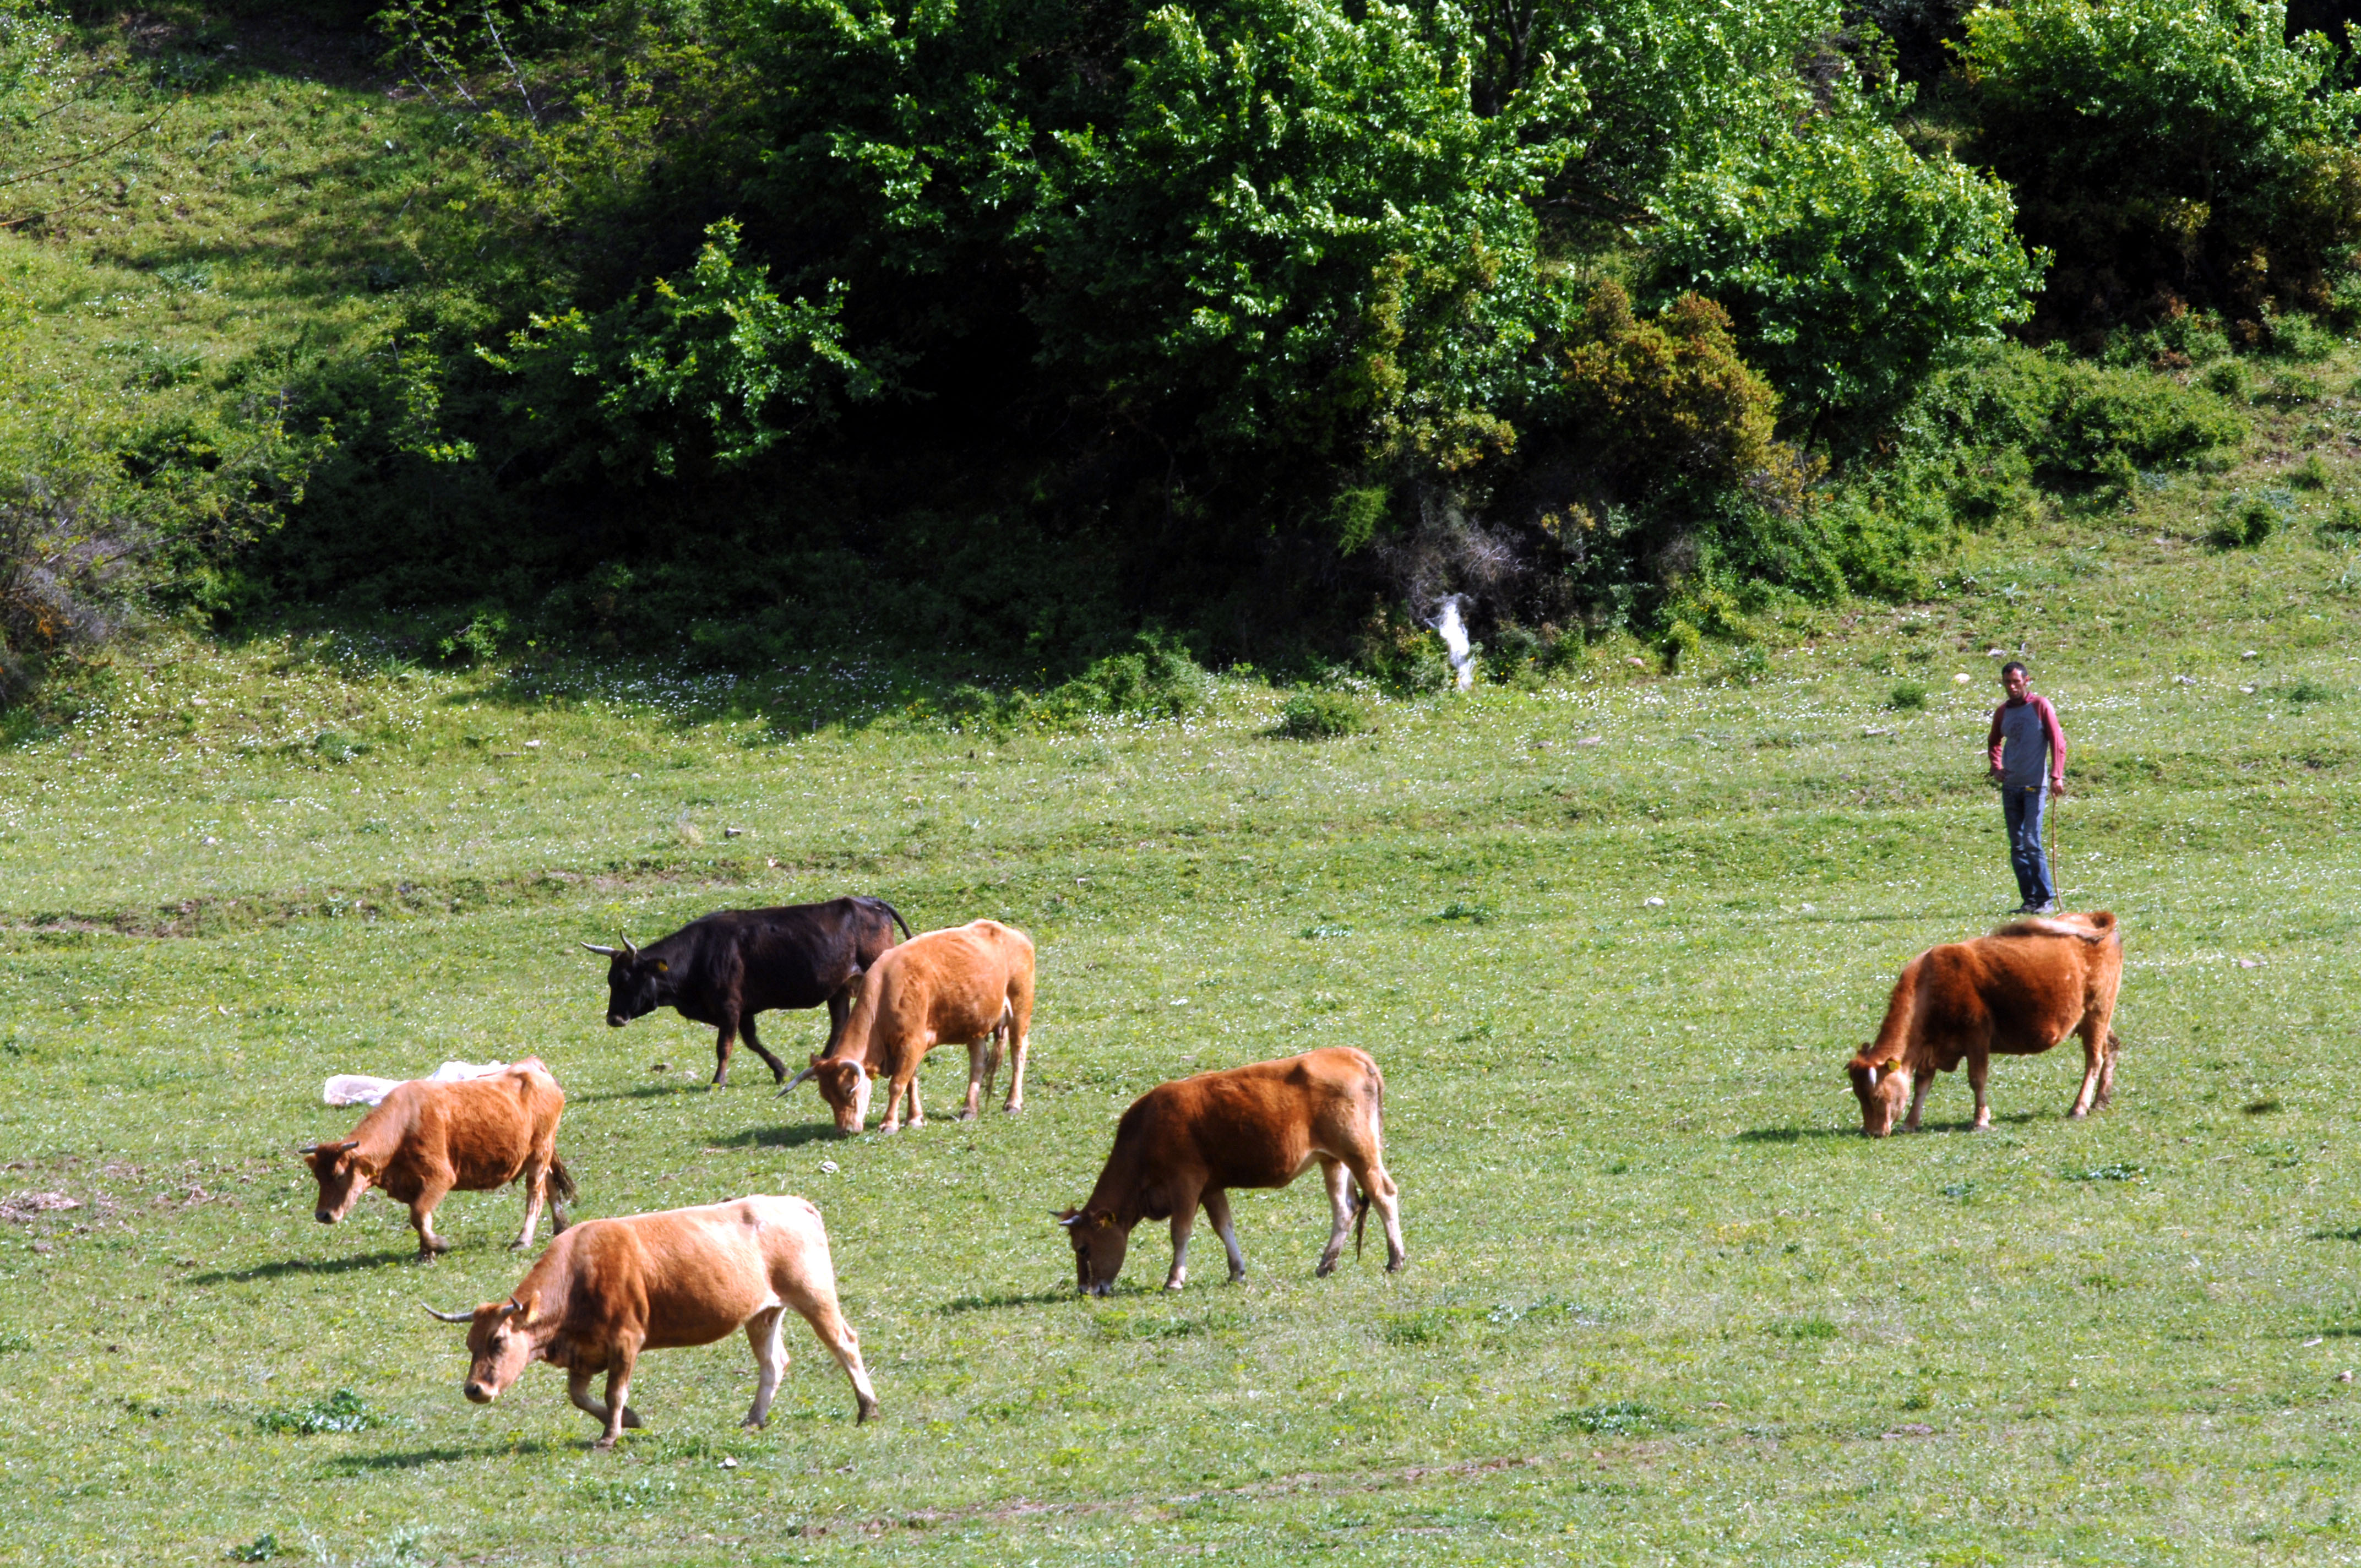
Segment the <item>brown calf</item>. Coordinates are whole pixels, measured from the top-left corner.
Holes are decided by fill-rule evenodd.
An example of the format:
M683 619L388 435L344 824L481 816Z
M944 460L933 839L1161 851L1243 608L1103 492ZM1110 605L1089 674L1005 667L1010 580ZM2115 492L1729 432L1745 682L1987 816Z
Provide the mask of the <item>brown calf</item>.
M409 1206L423 1261L449 1250L449 1242L433 1231L433 1213L450 1190L491 1190L522 1179L527 1195L524 1223L512 1248L531 1245L545 1201L554 1208L553 1234L566 1229L566 1205L577 1196L576 1185L555 1148L555 1135L565 1106L565 1094L538 1058L525 1058L491 1076L459 1081L409 1080L397 1086L341 1141L300 1150L319 1183L315 1219L327 1225L343 1219L371 1185Z
M890 1089L881 1132L897 1132L900 1099L907 1093L910 1126L925 1122L915 1076L927 1053L939 1043L967 1045L971 1075L961 1119L973 1119L999 1068L1004 1040L1011 1045L1011 1082L1005 1111L1021 1111L1035 979L1034 945L1024 932L987 918L965 926L918 935L884 952L868 970L840 1039L830 1055L811 1057L807 1069L785 1087L788 1089L814 1077L840 1132L859 1133L865 1123L872 1078L887 1078Z
M1887 1136L1907 1099L1906 1131L1918 1131L1925 1097L1937 1072L1954 1070L1964 1058L1975 1102L1974 1130L1990 1126L1986 1083L1991 1055L2039 1055L2073 1032L2081 1035L2086 1058L2083 1080L2068 1115L2078 1119L2110 1099L2120 1040L2111 1027L2124 961L2119 929L2112 912L2011 921L1979 939L1933 948L1907 963L1893 991L1886 1017L1877 1038L1856 1054L1847 1068L1869 1137Z
M643 1425L627 1400L636 1358L644 1351L709 1343L743 1326L761 1369L756 1395L743 1425L763 1427L787 1363L782 1323L787 1308L801 1315L847 1373L856 1395L859 1422L879 1409L854 1332L840 1314L827 1234L817 1208L801 1197L760 1195L716 1204L582 1223L556 1239L507 1298L460 1314L429 1310L446 1322L468 1322L471 1365L463 1390L470 1402L490 1403L536 1359L566 1370L570 1402L604 1424L597 1448L610 1449L623 1428ZM589 1396L590 1379L606 1375L604 1402Z
M1134 1102L1119 1122L1113 1149L1086 1205L1060 1214L1076 1255L1078 1285L1083 1294L1109 1295L1124 1261L1130 1232L1143 1219L1170 1219L1174 1259L1164 1288L1183 1288L1188 1240L1201 1202L1224 1243L1234 1284L1246 1272L1227 1199L1230 1188L1282 1188L1316 1164L1322 1168L1332 1209L1332 1232L1315 1274L1332 1273L1345 1238L1373 1202L1382 1218L1390 1273L1405 1264L1396 1186L1383 1166L1381 1120L1384 1083L1374 1059L1356 1048L1336 1047L1163 1083Z

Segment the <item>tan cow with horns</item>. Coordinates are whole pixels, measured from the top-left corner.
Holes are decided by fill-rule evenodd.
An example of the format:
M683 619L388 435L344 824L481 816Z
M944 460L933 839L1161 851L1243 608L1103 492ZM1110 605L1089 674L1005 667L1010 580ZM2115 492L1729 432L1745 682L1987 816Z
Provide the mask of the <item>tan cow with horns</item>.
M1246 1272L1226 1196L1231 1188L1282 1188L1316 1165L1322 1170L1332 1211L1332 1232L1314 1272L1323 1277L1334 1270L1345 1241L1374 1204L1380 1215L1388 1246L1387 1270L1399 1271L1406 1263L1396 1186L1383 1164L1381 1116L1385 1082L1373 1058L1355 1047L1333 1047L1161 1084L1133 1102L1118 1124L1113 1149L1085 1206L1058 1214L1076 1254L1078 1288L1085 1295L1109 1295L1125 1259L1130 1233L1140 1221L1170 1218L1174 1258L1164 1288L1176 1291L1185 1286L1187 1250L1197 1208L1202 1204L1224 1245L1233 1284Z
M1896 982L1880 1034L1847 1064L1852 1089L1861 1106L1865 1135L1885 1137L1908 1103L1905 1129L1916 1133L1933 1077L1966 1062L1975 1102L1973 1129L1982 1131L1991 1124L1986 1082L1991 1055L2039 1055L2071 1033L2081 1036L2086 1058L2083 1079L2068 1115L2078 1119L2110 1101L2120 1042L2112 1026L2124 959L2115 916L2102 912L2015 920L1973 941L1936 946L1909 961Z
M974 1119L999 1068L1004 1041L1011 1051L1011 1081L1005 1111L1021 1111L1035 982L1035 948L1026 933L988 918L966 926L923 933L883 952L867 971L844 1029L830 1055L810 1057L808 1067L779 1091L783 1094L808 1078L816 1080L841 1133L858 1133L864 1127L872 1079L885 1078L890 1087L881 1133L898 1132L900 1102L907 1094L909 1126L924 1124L916 1075L927 1053L940 1043L966 1044L971 1068L961 1119Z
M344 1218L371 1185L408 1205L423 1262L449 1250L449 1242L433 1230L433 1215L451 1190L490 1190L522 1179L526 1194L525 1221L511 1248L531 1245L545 1201L552 1206L554 1234L566 1230L566 1205L577 1196L576 1185L555 1150L555 1135L566 1104L563 1091L539 1058L527 1057L489 1076L456 1081L411 1080L396 1085L344 1140L300 1150L319 1185L315 1219L329 1225Z
M536 1359L566 1370L570 1402L604 1424L597 1448L610 1449L623 1429L643 1425L627 1401L635 1362L642 1351L708 1344L743 1326L761 1369L756 1394L743 1425L763 1428L787 1363L782 1323L789 1308L805 1319L851 1378L862 1422L880 1409L853 1332L840 1310L827 1234L817 1208L800 1196L757 1195L716 1204L584 1222L555 1240L507 1298L462 1313L426 1310L443 1321L468 1323L471 1364L463 1392L472 1403L491 1403ZM589 1395L590 1379L606 1376L604 1402Z

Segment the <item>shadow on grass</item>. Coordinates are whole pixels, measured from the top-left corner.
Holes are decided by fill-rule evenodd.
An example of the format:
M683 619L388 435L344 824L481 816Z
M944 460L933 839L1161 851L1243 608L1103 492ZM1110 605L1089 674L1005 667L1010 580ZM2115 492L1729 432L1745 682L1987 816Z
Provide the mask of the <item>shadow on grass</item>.
M1079 1299L1077 1291L1070 1288L1033 1292L1007 1292L965 1296L943 1303L935 1310L938 1314L946 1316L1010 1307L1047 1305Z
M2315 1231L2310 1234L2309 1239L2319 1241L2361 1242L2361 1225L2336 1231Z
M534 1455L553 1452L552 1445L539 1439L522 1442L478 1445L472 1447L445 1446L372 1454L344 1455L327 1462L319 1468L324 1475L345 1477L423 1468L426 1466L511 1455Z
M412 1262L419 1255L414 1248L328 1260L295 1259L259 1265L246 1269L216 1271L187 1277L185 1283L196 1286L282 1278L291 1276L333 1276Z
M1792 1145L1809 1139L1827 1139L1861 1136L1858 1127L1766 1127L1742 1131L1734 1135L1732 1141L1741 1144L1767 1145Z
M817 1142L839 1140L841 1136L829 1120L789 1125L750 1129L733 1136L718 1140L713 1146L737 1148L795 1148Z

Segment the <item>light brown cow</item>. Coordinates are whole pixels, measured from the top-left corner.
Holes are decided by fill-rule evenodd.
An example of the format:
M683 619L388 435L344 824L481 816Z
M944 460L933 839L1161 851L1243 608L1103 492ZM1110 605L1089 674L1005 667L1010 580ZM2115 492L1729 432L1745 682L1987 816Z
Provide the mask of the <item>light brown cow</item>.
M800 1196L755 1195L722 1203L584 1222L555 1240L507 1298L460 1314L428 1310L446 1322L468 1322L471 1365L463 1392L472 1403L491 1403L536 1359L566 1370L570 1402L604 1423L597 1448L610 1449L623 1428L643 1426L627 1400L635 1361L643 1351L708 1344L743 1326L760 1367L758 1389L743 1425L763 1427L787 1363L782 1323L788 1308L801 1315L847 1373L857 1398L858 1421L867 1421L879 1409L853 1331L840 1314L827 1234L817 1208ZM589 1396L590 1379L606 1375L604 1402Z
M1024 932L986 918L966 926L920 934L882 953L863 978L851 1015L832 1055L811 1057L807 1068L780 1091L815 1078L841 1133L859 1133L864 1126L872 1079L885 1078L890 1085L881 1133L898 1132L900 1099L907 1093L909 1126L924 1124L916 1075L927 1053L939 1043L965 1044L969 1049L970 1077L961 1119L974 1119L999 1068L1004 1042L1010 1045L1011 1081L1005 1111L1021 1111L1035 979L1035 946Z
M371 1185L409 1206L423 1262L449 1250L449 1241L433 1232L433 1214L451 1190L491 1190L522 1179L527 1198L523 1225L511 1248L531 1245L545 1201L553 1208L553 1234L566 1229L566 1205L577 1196L576 1185L555 1150L555 1142L566 1096L539 1058L526 1058L490 1076L458 1081L410 1080L395 1087L355 1128L348 1139L300 1150L319 1183L315 1219L329 1225L344 1218Z
M1140 1220L1170 1217L1174 1257L1164 1288L1176 1291L1185 1286L1187 1246L1201 1202L1225 1245L1232 1284L1244 1278L1246 1270L1226 1194L1232 1188L1282 1188L1316 1164L1322 1168L1332 1210L1332 1232L1315 1274L1332 1273L1346 1236L1376 1204L1387 1239L1389 1273L1405 1264L1396 1186L1382 1164L1383 1079L1372 1058L1356 1048L1334 1047L1161 1084L1133 1102L1119 1122L1112 1152L1085 1206L1059 1214L1076 1254L1078 1285L1083 1295L1109 1295L1124 1261L1130 1233Z
M1847 1068L1869 1137L1885 1137L1908 1101L1906 1131L1918 1131L1924 1102L1935 1075L1966 1063L1975 1102L1974 1130L1990 1126L1986 1083L1991 1055L2032 1055L2048 1051L2070 1032L2081 1035L2086 1071L2068 1115L2077 1119L2110 1100L2120 1041L2111 1027L2124 959L2114 915L2102 912L2011 921L1979 939L1933 948L1905 965L1878 1037L1855 1055Z

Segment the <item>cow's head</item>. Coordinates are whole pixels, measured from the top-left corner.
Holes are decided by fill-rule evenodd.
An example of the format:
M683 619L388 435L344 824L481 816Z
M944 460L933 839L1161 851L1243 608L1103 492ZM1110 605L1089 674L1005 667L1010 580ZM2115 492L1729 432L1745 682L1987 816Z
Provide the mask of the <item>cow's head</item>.
M609 959L609 1003L606 1019L610 1027L621 1027L634 1018L644 1015L662 1004L669 978L669 965L664 959L645 958L625 935L619 948L582 942L584 948Z
M1055 1216L1066 1232L1076 1256L1078 1289L1085 1296L1110 1296L1126 1257L1131 1227L1118 1223L1109 1212L1068 1209Z
M1889 1135L1902 1115L1913 1088L1913 1073L1898 1060L1874 1064L1868 1059L1867 1047L1849 1063L1848 1071L1854 1092L1862 1108L1864 1135L1882 1138Z
M870 1095L870 1075L862 1063L847 1058L824 1058L813 1055L804 1077L812 1078L831 1110L840 1133L857 1134L863 1130Z
M319 1193L315 1208L315 1220L326 1225L343 1220L378 1175L356 1156L357 1139L349 1139L337 1143L316 1146L299 1151L317 1179Z
M429 1313L444 1321L469 1323L468 1347L472 1362L462 1391L472 1403L491 1403L514 1382L537 1354L542 1337L534 1332L538 1319L538 1297L532 1304L511 1299L481 1305L469 1313L445 1313L428 1307Z

